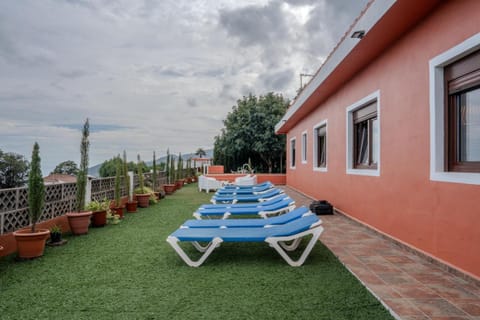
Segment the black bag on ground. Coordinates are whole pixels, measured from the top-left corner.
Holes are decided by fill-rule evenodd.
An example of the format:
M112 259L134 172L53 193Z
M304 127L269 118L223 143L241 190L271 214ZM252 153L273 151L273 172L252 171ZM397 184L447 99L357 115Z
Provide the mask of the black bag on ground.
M324 200L320 200L316 201L313 201L310 205L310 211L318 215L329 215L333 214L333 207L328 201Z

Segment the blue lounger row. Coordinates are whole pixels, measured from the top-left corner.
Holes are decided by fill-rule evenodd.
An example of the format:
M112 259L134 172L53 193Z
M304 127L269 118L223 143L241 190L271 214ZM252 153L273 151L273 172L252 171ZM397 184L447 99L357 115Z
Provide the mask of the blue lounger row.
M254 185L227 185L222 188L225 189L251 189L258 188L266 186L273 186L273 184L269 181L267 181L262 183Z
M234 203L236 204L229 203L207 204L202 204L199 208L199 210L208 209L229 208L252 208L257 207L263 205L270 205L283 200L286 198L290 198L285 194L280 194L278 195L273 197L269 199L262 202L246 203Z
M215 194L219 196L224 195L250 195L262 193L266 192L274 187L273 184L269 183L258 187L246 188L222 188L217 190Z

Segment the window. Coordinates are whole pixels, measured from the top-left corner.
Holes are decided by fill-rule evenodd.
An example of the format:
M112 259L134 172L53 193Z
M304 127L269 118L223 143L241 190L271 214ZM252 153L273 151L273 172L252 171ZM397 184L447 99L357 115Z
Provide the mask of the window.
M313 136L314 140L314 156L313 160L314 166L314 170L326 171L327 165L327 121L323 121L315 126L313 130L314 134Z
M307 132L303 132L302 135L302 163L307 163Z
M480 185L480 50L480 32L430 60L429 65L430 75L430 179L436 181L472 184Z
M378 129L377 106L376 101L353 112L353 129L354 139L353 137L354 144L353 148L354 160L354 168L363 169L377 169L378 141Z
M347 173L352 174L370 175L377 176L380 174L379 166L380 162L380 113L379 92L377 91L359 101L351 106L347 107Z
M296 162L295 164L296 152L296 139L294 138L293 137L290 141L290 166L291 168L295 168Z
M480 51L477 51L452 64L445 67L444 71L446 95L447 97L445 114L447 118L445 122L446 126L445 133L447 150L446 157L446 167L448 171L471 172L480 172Z

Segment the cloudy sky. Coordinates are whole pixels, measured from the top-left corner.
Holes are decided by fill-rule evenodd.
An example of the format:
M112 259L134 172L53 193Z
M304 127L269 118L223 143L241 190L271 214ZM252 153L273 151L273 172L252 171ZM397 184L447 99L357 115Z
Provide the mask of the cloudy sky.
M250 93L259 95L274 91L292 99L299 86L299 74L315 72L367 2L362 0L109 0L6 0L0 2L0 149L6 152L16 152L30 158L33 142L39 141L43 172L45 176L59 163L66 160L79 161L80 128L88 116L91 124L90 165L98 164L127 149L129 160L134 160L137 153L147 160L151 159L153 150L161 157L169 147L172 152L190 153L200 147L208 149L213 147L213 139L223 126L222 121L239 98Z

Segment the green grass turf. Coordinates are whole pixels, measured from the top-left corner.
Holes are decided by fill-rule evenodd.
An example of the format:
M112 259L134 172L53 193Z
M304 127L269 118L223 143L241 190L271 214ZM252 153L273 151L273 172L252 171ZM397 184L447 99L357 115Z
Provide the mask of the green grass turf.
M184 220L191 218L194 210L202 203L207 203L212 194L199 193L194 185L189 185L155 205L127 215L121 224L90 230L87 236L67 237L68 243L61 247L47 247L44 256L33 261L15 262L13 255L0 259L0 319L7 319L338 319L393 319L386 310L341 264L325 246L318 242L303 266L296 268L288 266L273 249L262 243L227 243L218 248L200 268L189 268L177 255L165 240Z

